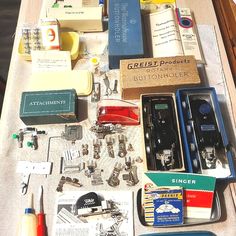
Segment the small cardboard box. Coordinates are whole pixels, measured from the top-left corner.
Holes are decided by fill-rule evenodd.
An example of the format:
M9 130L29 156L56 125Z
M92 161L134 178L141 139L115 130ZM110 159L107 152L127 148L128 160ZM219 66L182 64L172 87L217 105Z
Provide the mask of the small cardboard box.
M69 90L60 90L46 91L24 92L22 94L20 108L20 117L23 122L27 125L51 124L60 123L66 123L77 122L77 98L76 91L73 89Z
M120 82L122 97L124 99L139 99L140 95L146 93L170 92L174 92L177 88L200 85L201 81L197 69L196 62L193 56L178 56L174 57L150 58L120 60Z
M109 69L119 69L121 59L138 58L144 57L144 50L142 28L142 22L141 17L140 4L138 0L110 0L109 5L109 31L108 37L109 43L108 47L109 61Z
M70 8L50 8L50 7L45 9L45 12L42 12L41 17L46 18L44 17L51 18L55 18L59 21L61 28L67 28L65 29L75 30L79 32L96 32L103 31L102 12L102 7L92 7Z

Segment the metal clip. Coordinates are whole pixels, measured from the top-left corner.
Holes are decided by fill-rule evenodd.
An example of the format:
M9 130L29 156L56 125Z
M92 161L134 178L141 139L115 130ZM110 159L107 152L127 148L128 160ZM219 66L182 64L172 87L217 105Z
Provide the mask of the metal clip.
M88 161L87 164L87 170L85 170L85 175L90 178L93 173L94 173L96 168L97 168L97 164L96 161L90 160L92 161Z
M116 79L114 83L114 87L112 91L113 94L117 94L118 92L117 88L118 84L118 80Z
M127 141L126 135L125 137L122 133L121 135L118 135L119 147L118 156L121 157L125 157L127 153L126 146L126 139Z
M27 146L33 148L35 150L39 149L38 148L38 139L37 134L35 131L31 136L31 141L27 142Z
M101 140L97 139L95 140L93 140L94 155L93 156L94 159L99 159L100 157L101 147L102 143Z
M110 82L107 75L105 73L105 78L103 80L106 87L106 91L105 96L108 96L112 94L112 89L110 87Z
M28 187L29 182L30 174L22 174L21 185L21 194L24 195L27 193Z
M88 148L88 144L82 144L82 155L85 156L83 155L88 155L89 151Z
M106 139L107 148L109 157L114 158L115 156L113 146L114 142L115 144L115 139L111 137L106 136L108 137L104 138Z
M69 177L62 176L57 187L56 191L61 192L63 191L63 188L64 184L68 184L76 187L81 187L82 185L83 184L79 183L79 180L75 178L72 179Z
M127 184L128 186L132 186L136 185L139 181L137 173L137 166L132 166L129 172L129 179L127 180Z
M135 150L134 149L131 143L129 143L128 146L127 151L131 152Z
M129 158L125 157L125 170L130 170L132 165L131 157L127 157Z
M93 83L93 87L91 95L91 102L96 102L100 101L101 93L101 87L100 83Z

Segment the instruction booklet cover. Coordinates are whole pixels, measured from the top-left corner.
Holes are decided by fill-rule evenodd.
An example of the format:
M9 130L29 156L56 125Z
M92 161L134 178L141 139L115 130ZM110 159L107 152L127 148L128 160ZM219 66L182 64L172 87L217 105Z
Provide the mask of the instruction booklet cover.
M60 236L84 235L89 236L120 235L125 236L133 236L133 193L130 191L96 191L92 192L84 191L69 191L58 194L56 205L56 215L53 230L53 235Z

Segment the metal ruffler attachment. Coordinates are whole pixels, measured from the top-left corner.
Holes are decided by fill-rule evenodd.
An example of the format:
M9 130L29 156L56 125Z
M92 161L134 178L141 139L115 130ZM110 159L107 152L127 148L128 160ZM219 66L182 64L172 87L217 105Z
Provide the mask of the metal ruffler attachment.
M107 181L110 186L115 187L119 185L120 183L119 176L120 172L122 169L122 165L121 163L117 163L117 161L110 176L108 180Z

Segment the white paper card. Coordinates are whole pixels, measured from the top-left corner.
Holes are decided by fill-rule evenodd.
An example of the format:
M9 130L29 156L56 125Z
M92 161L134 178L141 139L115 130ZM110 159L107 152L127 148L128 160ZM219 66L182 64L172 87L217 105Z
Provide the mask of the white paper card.
M32 64L33 72L44 71L71 71L71 59L70 52L68 51L64 51L51 50L47 51L32 51L31 54L32 60Z

